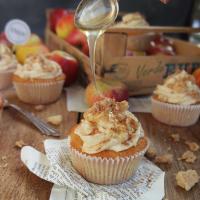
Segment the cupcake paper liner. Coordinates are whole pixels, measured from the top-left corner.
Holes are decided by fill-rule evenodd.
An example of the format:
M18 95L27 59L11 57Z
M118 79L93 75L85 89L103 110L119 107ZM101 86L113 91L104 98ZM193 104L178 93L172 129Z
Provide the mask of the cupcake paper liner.
M152 105L152 115L159 121L166 124L174 126L179 126L183 127L190 126L194 124L198 121L200 114L200 105L178 105L161 102L152 98L151 97Z
M59 80L61 81L55 81L42 83L38 82L32 83L20 83L15 81L13 82L15 87L18 98L22 101L26 103L35 104L46 104L51 103L55 101L60 97L64 83L64 80Z
M12 85L12 78L14 70L9 70L7 71L0 71L0 90L6 89Z
M88 181L93 183L110 185L113 184L117 184L122 183L128 180L134 173L137 169L139 165L139 164L148 148L147 144L146 148L136 154L127 157L107 158L95 157L84 154L74 149L70 146L70 140L68 140L68 145L70 154L70 158L74 167L80 174L82 176Z

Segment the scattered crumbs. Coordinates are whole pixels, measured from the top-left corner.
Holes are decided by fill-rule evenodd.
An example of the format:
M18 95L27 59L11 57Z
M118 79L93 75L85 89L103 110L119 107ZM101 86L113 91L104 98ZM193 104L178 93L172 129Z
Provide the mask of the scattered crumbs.
M156 156L154 161L156 162L154 163L163 164L171 164L173 161L173 155L171 154L162 154L164 155Z
M172 134L170 137L172 138L174 142L179 142L180 140L180 135L178 134Z
M156 149L152 146L150 146L147 151L145 155L146 155L146 157L150 159L154 159L155 158L157 154Z
M188 151L184 152L180 158L177 160L183 160L188 163L194 163L197 158L195 154L191 151Z
M23 148L21 147L28 145L26 144L25 144L23 140L20 140L15 142L15 147L19 148Z
M196 152L194 151L198 151L200 147L199 146L197 143L193 142L185 141L185 144L188 146L190 150Z
M2 156L1 159L2 161L6 161L7 160L7 156Z
M192 169L185 171L179 171L176 175L176 179L177 185L181 187L187 191L189 191L195 184L199 182L199 176L195 170L190 170Z
M39 112L44 110L45 108L45 106L43 105L37 105L33 108L37 111L39 111Z
M0 165L0 168L7 168L8 164L9 163L4 163L6 164Z
M57 126L60 125L63 120L63 119L62 115L53 115L55 116L51 116L47 118L47 122Z
M170 151L171 149L170 145L167 149L167 151Z

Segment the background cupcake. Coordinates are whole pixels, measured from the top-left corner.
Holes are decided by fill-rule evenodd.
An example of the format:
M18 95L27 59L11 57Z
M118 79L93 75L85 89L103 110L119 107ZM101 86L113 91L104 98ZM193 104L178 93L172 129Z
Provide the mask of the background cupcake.
M61 94L65 78L65 77L60 66L55 62L47 59L44 55L39 55L41 56L34 56L27 58L24 65L18 65L17 69L14 74L13 78L13 82L16 89L17 97L18 95L19 99L26 103L35 104L45 104L53 102L57 100Z
M0 44L0 90L8 88L12 83L12 77L13 73L16 69L17 65L17 61L15 56L9 48L4 44Z
M128 104L126 101L120 102L116 102L110 99L106 99L96 103L84 114L84 118L79 125L72 129L69 141L69 148L71 160L74 167L85 179L91 182L101 184L116 184L121 183L129 179L133 174L137 168L148 146L148 141L146 137L144 137L144 133L140 123L134 115L128 111Z
M156 89L152 98L152 113L155 118L159 121L170 125L179 126L189 126L197 122L200 114L200 90L195 81L194 77L183 70L174 74L170 76L165 80L163 85L158 85Z

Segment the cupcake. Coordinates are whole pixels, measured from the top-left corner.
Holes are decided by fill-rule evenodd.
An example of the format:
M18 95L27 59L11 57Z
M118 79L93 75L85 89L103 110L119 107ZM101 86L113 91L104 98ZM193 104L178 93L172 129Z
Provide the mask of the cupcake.
M128 111L128 104L126 101L118 102L107 98L94 104L88 111L84 113L84 119L82 119L81 123L74 127L71 131L68 142L68 147L73 167L89 182L100 184L116 184L124 182L132 176L136 170L148 147L148 141L144 134L144 132L141 125L137 119L132 113Z
M25 61L24 65L18 65L16 71L14 72L13 79L14 87L15 85L17 95L20 100L26 103L35 104L47 104L53 102L57 100L61 94L65 78L65 76L62 71L61 67L55 62L48 59L43 55L39 55L28 57Z
M13 73L16 69L17 65L17 61L15 56L9 48L4 44L0 44L0 90L8 88L12 83L12 77Z
M176 126L188 126L192 125L196 123L199 117L200 113L200 89L197 85L193 76L189 74L185 70L174 73L165 80L163 85L158 85L152 97L152 115L159 121L166 124Z

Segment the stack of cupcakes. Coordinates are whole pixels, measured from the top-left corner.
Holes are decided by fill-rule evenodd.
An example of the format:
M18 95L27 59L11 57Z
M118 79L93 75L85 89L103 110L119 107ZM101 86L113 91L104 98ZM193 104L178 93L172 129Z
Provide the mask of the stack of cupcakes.
M141 125L135 116L128 111L128 104L126 101L120 102L116 102L111 99L105 99L98 102L91 107L84 115L84 119L77 126L73 128L69 137L69 142L68 144L71 160L74 167L85 179L91 182L101 184L116 184L124 182L130 178L136 170L140 162L148 147L148 140L145 136Z
M46 104L51 103L57 100L61 94L65 79L65 75L64 75L60 66L55 62L47 59L45 55L39 55L33 56L27 58L24 65L18 65L17 69L14 74L13 79L14 87L15 85L17 95L22 102L33 104Z
M18 63L15 56L9 48L4 44L0 44L0 90L8 88L12 83L12 77L13 73L16 69Z
M193 76L189 74L183 70L176 73L168 77L165 81L163 85L158 85L152 97L152 113L155 118L159 121L169 125L178 126L188 126L192 125L196 123L199 117L200 113L200 89L197 85Z

